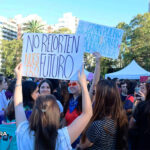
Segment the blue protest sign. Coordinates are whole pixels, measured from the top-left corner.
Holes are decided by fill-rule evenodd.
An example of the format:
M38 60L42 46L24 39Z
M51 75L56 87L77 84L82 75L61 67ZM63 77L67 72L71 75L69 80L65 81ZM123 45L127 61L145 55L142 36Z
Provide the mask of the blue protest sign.
M118 58L120 46L121 44L123 33L124 31L120 29L105 26L91 23L83 21L79 21L79 23L76 34L84 34L85 40L85 45L84 43L85 50L86 52L91 53L95 52L95 51L99 52L102 56L111 58L116 59Z

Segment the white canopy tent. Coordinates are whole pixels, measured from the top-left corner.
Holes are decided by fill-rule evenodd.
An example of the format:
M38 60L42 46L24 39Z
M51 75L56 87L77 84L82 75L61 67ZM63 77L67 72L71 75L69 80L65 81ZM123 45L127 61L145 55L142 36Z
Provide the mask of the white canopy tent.
M112 78L111 79L115 78L122 79L140 79L140 76L150 76L150 72L147 71L137 64L135 60L133 60L130 64L121 70L116 72L107 74L105 75L105 79L108 77Z

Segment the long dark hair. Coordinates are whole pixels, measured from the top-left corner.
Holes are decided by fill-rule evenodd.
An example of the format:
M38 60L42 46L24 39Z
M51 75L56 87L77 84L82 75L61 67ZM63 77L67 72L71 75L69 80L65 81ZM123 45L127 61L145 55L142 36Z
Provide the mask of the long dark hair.
M150 82L149 82L147 83L146 84L146 101L150 101Z
M150 134L150 82L148 83L146 83L146 95L145 102L146 100L145 105L146 106L144 110L143 109L144 115L147 119L148 124L147 127L149 127L145 130L145 134L146 133Z
M135 81L126 80L127 86L127 92L128 90L127 94L129 95L133 95L135 91L135 88L137 84L137 82Z
M63 113L65 117L65 113L66 114L69 107L69 103L72 98L73 98L73 94L69 94L68 98L69 99L65 100L66 102L64 105L64 112ZM80 114L82 111L82 94L80 93L78 97L78 103L76 109L77 107L77 112ZM78 84L80 85L79 82Z
M45 96L39 96L36 101L34 106L33 111L30 118L29 123L30 129L34 131L35 133L35 150L55 150L56 140L58 134L57 131L59 127L60 115L58 104L57 105L56 98L52 95L47 95Z
M115 82L110 80L102 80L98 82L96 89L96 96L93 111L93 115L88 125L84 131L83 133L82 142L86 141L85 140L85 134L87 129L88 129L92 122L96 121L97 120L101 120L105 118L105 117L109 117L115 121L115 124L117 129L116 148L117 149L121 150L123 149L127 149L127 135L126 135L128 131L128 122L126 114L123 108L119 93L118 88Z
M32 93L36 90L37 86L37 84L35 82L31 81L24 81L22 84L23 98L23 103L24 107L29 107L29 109L32 109L34 104L34 101L31 95L32 95Z
M82 97L81 93L78 97L77 111L80 113L82 112ZM69 99L65 101L67 102L64 104L64 112L63 113L65 117L65 113L66 114L69 107L69 102L72 98L73 96L71 93L69 96Z
M14 103L13 99L12 101L11 99L5 111L4 110L4 114L7 120L8 119L10 121L14 120L15 118L15 114Z

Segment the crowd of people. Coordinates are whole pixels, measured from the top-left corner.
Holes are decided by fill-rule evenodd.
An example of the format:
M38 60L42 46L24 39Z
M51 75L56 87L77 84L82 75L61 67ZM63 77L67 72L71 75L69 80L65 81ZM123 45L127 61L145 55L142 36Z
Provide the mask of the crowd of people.
M104 79L100 79L100 53L94 53L96 60L96 64L93 81L87 83L86 76L84 73L84 68L78 72L78 81L68 81L52 79L24 78L21 73L22 71L22 64L19 64L15 69L16 79L12 80L8 82L2 74L0 77L0 149L5 150L73 150L129 150L150 150L150 144L149 140L150 136L150 82L143 83L133 80Z

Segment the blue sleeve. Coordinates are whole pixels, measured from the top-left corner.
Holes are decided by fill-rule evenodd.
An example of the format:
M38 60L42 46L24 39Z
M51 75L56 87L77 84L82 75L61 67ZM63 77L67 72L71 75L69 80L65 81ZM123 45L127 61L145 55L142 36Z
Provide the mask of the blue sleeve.
M128 109L132 109L133 108L133 104L130 100L126 100L124 105L124 109L127 110Z

